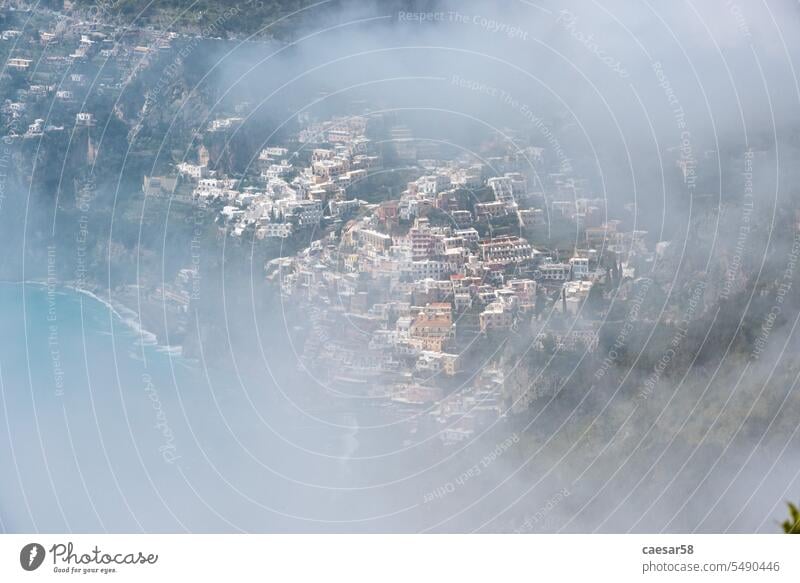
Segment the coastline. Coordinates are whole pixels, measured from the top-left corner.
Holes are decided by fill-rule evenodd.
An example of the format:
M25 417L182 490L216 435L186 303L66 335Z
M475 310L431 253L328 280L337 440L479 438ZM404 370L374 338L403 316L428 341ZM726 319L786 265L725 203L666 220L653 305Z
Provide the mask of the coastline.
M183 345L172 345L160 342L159 335L143 322L139 312L127 303L112 297L110 293L108 298L103 298L100 294L108 289L96 285L89 288L79 286L73 281L61 281L53 282L46 280L31 279L31 280L16 281L2 280L0 284L23 286L27 285L43 287L48 289L52 286L57 289L66 290L86 296L105 306L116 318L139 337L138 343L143 346L153 346L158 350L174 356L182 356ZM162 327L166 330L166 326Z

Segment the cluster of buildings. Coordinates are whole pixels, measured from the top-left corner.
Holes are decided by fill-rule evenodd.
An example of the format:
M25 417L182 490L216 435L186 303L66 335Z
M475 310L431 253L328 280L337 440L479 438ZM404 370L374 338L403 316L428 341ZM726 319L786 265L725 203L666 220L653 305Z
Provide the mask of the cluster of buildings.
M368 204L360 201L358 215L342 219L326 208L321 221L338 225L295 255L276 259L267 264L267 272L288 300L310 308L312 314L303 354L303 365L335 383L383 400L418 432L422 425L436 431L447 444L459 441L502 417L513 403L552 394L552 387L523 395L509 393L493 352L511 334L526 334L532 339L532 350L544 350L549 343L561 350L594 350L597 346L597 323L585 307L595 285L601 299L607 283L635 277L634 268L626 262L618 262L615 249L647 255L643 232L623 232L621 221L597 220L606 210L600 199L583 198L566 204L544 201L542 194L529 190L527 177L521 170L507 170L496 176L489 165L452 159L439 162L429 159L419 164L419 176L407 184L397 199ZM569 254L535 246L527 235L555 212L581 225L582 237ZM317 156L312 161L333 160L348 169L348 155ZM294 182L289 185L300 200L317 200ZM544 322L554 313L561 325L550 331ZM330 125L318 124L304 136L317 135ZM337 139L361 139L357 131ZM344 187L335 200L348 200ZM313 163L309 175L331 177L314 170Z
M635 261L650 261L645 232L626 229L622 221L609 218L605 200L593 197L587 181L563 174L560 166L548 173L546 149L531 145L476 159L442 154L429 143L415 141L412 130L375 115L351 115L316 121L303 114L299 131L288 143L270 144L257 154L244 176L230 176L214 165L202 137L238 132L246 120L237 113L212 119L200 132L198 149L163 176L143 176L142 190L146 196L169 197L205 210L227 237L305 241L305 249L269 262L266 273L288 300L306 308L309 319L302 364L329 380L378 398L411 424L411 434L423 428L437 431L446 443L462 441L523 403L555 391L553 382L520 395L509 391L499 358L503 341L514 334L532 337L532 350L595 350L598 327L586 303L636 275ZM21 140L98 125L98 113L85 108L87 92L116 95L179 37L144 29L120 29L104 23L60 20L34 33L10 29L0 32L0 43L10 44L4 81L17 87L0 107L6 135ZM198 291L198 269L193 264L180 271L174 283L155 291L185 312ZM545 232L554 218L574 225L577 235L572 249L549 249ZM383 190L394 195L378 197L372 189L401 168L411 179ZM143 112L129 112L117 105L111 113L132 128ZM560 325L552 330L545 324L554 313ZM92 136L88 136L88 160L94 159ZM57 103L57 116L47 113Z
M362 201L349 195L373 171L379 169L380 157L374 154L374 145L365 135L367 126L366 118L356 116L338 118L325 123L313 124L301 131L294 149L278 146L268 146L260 152L248 175L248 185L243 187L244 181L227 176L218 170L210 168L207 149L200 147L197 162L183 162L176 166L177 177L190 186L189 198L196 204L219 207L219 218L229 236L240 237L249 230L258 239L287 238L299 230L318 227L325 217L336 219L354 214L363 205ZM239 117L212 120L208 132L231 131ZM155 177L146 177L146 184Z
M76 128L88 128L95 124L95 113L89 96L118 96L125 86L166 51L170 50L179 35L140 27L128 27L106 23L96 19L85 20L65 14L51 14L46 11L13 10L5 13L6 30L0 31L0 41L7 56L0 82L3 86L4 101L0 106L0 126L7 142L19 139L39 139L48 134L69 132Z

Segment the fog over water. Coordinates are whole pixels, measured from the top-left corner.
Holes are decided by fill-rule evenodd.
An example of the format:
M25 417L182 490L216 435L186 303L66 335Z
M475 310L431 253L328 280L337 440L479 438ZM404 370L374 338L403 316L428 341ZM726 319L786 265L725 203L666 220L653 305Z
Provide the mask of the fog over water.
M112 66L95 71L83 100L99 103L88 143L70 114L63 137L4 141L0 155L0 280L0 526L3 532L779 532L788 501L800 500L800 399L798 395L800 211L800 80L800 9L795 2L559 2L516 0L507 2L321 2L281 19L279 38L238 34L223 40L181 38L114 92L102 85ZM537 246L569 254L587 245L582 231L557 219L553 203L602 198L605 221L619 219L626 232L646 231L647 259L635 260L633 246L618 256L636 275L607 288L604 309L562 319L560 296L550 293L543 314L485 349L469 352L465 372L454 380L433 376L453 393L477 386L498 370L503 399L473 402L466 418L497 404L500 414L455 444L442 437L461 425L432 416L438 404L399 407L379 395L380 378L313 366L306 354L371 333L342 306L287 294L274 258L321 257L324 244L342 248L346 226L311 228L265 250L261 241L225 233L218 213L169 197L143 197L142 177L175 175L178 162L196 163L205 149L209 169L241 177L257 169L262 149L291 143L288 159L299 165L315 146L295 141L300 129L339 116L366 117L385 161L403 141L447 159L483 165L488 177L520 170L546 213L546 233ZM376 170L361 197L372 203L399 198L407 183L426 173L423 155ZM595 325L598 348L549 349L538 334ZM164 289L194 268L186 310L174 310ZM229 133L201 134L214 120L236 115L243 119ZM515 399L545 382L557 388L519 408ZM346 325L326 327L327 316L347 312ZM212 26L207 37L227 36ZM155 30L177 28L165 20Z

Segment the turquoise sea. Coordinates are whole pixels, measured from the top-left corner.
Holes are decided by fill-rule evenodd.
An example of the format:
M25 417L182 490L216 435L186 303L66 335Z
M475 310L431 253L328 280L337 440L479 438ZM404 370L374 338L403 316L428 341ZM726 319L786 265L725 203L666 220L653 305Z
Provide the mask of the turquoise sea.
M279 412L270 396L270 374L244 379L230 372L216 371L156 345L151 335L137 328L134 319L89 294L35 284L0 284L0 469L0 528L5 532L73 531L77 532L343 530L360 523L358 505L369 499L369 493L348 490L356 476L346 460L356 449L357 420L350 414L338 428Z

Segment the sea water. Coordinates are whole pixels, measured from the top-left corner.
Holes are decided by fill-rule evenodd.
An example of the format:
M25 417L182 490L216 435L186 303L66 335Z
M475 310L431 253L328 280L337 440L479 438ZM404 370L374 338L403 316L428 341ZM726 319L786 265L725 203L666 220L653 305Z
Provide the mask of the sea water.
M357 449L353 422L339 428L287 416L268 398L270 374L251 379L180 357L179 351L160 348L133 316L89 294L70 289L32 284L0 284L0 529L7 532L135 532L321 530L349 530L349 524L362 520L352 506L338 504L345 495L360 500L361 486L337 482L358 479L352 468L341 468Z

